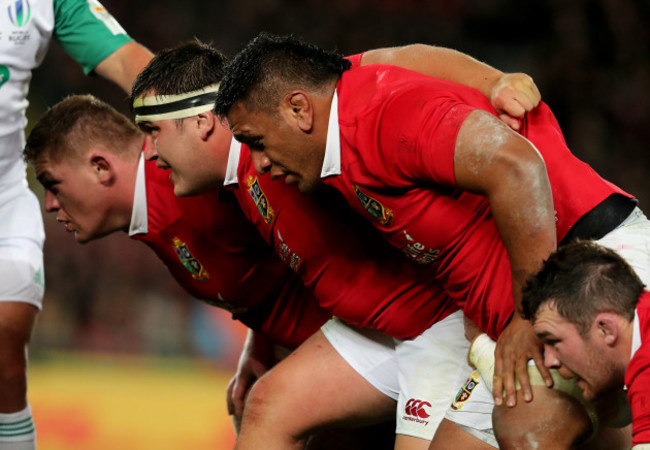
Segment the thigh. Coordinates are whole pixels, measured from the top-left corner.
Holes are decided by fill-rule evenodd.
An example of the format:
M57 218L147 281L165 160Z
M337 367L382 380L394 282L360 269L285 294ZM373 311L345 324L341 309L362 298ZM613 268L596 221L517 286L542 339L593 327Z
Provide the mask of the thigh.
M474 433L469 432L458 424L450 420L445 418L439 426L430 445L429 450L455 450L459 449L468 450L492 450L497 447L496 441L493 435L487 435L488 441L484 440L481 436Z
M259 379L250 394L244 413L244 420L242 424L242 433L244 433L250 408L262 405L266 420L276 418L290 428L289 433L294 436L305 437L320 429L336 426L356 426L384 421L394 418L395 401L378 390L346 362L325 337L322 331L318 331L281 362Z
M493 432L492 415L494 408L494 403L491 392L478 372L473 371L460 388L445 415L446 427L437 434L434 440L438 445L431 448L446 449L459 437L465 434L472 436L476 441L476 445L467 448L499 447Z
M435 324L421 335L412 340L399 342L396 347L399 372L400 393L397 414L397 428L398 440L402 440L400 436L407 436L425 441L427 447L453 399L463 378L470 370L467 360L469 344L464 335L464 326L462 313L458 312Z
M345 361L351 367L371 385L391 399L397 400L399 396L398 367L395 340L391 337L370 329L354 327L334 317L322 326L321 330L328 342Z

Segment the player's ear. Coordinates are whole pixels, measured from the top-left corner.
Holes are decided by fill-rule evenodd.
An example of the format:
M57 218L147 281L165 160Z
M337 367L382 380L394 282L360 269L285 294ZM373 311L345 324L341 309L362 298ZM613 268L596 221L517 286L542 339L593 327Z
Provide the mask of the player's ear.
M103 152L97 151L92 151L89 155L89 162L96 176L100 183L105 185L112 184L115 178L115 170L109 158Z
M311 132L313 127L313 119L314 107L312 99L305 91L299 90L295 90L285 96L282 107L283 112L290 117L292 122L296 124L301 131L306 132Z
M214 131L215 126L219 124L219 121L215 115L215 114L210 111L201 113L193 118L193 124L195 124L199 132L200 138L205 141Z
M608 312L600 312L595 319L595 324L597 335L606 345L611 346L615 345L619 338L621 331L620 316L614 313Z

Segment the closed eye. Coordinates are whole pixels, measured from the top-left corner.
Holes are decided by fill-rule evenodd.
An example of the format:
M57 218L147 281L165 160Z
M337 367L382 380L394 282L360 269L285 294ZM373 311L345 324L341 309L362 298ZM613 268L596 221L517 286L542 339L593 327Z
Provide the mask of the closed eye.
M48 192L56 193L56 186L61 183L60 182L55 180L42 178L39 178L38 180L45 190L50 191Z
M264 150L264 145L262 141L262 136L254 136L248 135L238 134L234 135L235 139L249 147L249 149L261 151Z

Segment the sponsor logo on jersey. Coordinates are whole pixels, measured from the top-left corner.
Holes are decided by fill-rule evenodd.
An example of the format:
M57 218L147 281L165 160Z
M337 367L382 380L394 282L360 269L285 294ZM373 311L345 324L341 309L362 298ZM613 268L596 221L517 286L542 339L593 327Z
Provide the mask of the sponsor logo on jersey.
M29 0L11 0L7 9L10 22L16 27L20 28L26 25L29 21L31 17L31 6Z
M174 249L179 259L185 268L192 273L192 278L198 281L206 281L209 279L209 275L207 271L197 259L193 257L186 244L178 238L174 236L173 241Z
M9 76L10 76L8 67L4 65L0 65L0 87L9 80Z
M268 201L259 184L258 178L251 175L249 175L246 181L248 188L248 192L251 197L256 205L258 210L262 216L266 224L268 224L272 221L274 214L273 210L268 203Z
M299 265L301 261L301 257L292 251L290 247L285 242L281 235L280 231L278 229L276 232L277 239L276 242L276 251L280 259L286 264L293 270L297 272Z
M479 375L478 372L473 372L461 388L458 393L451 405L452 410L460 410L468 399L469 399L473 391L480 383Z
M369 196L362 191L358 185L354 185L354 189L355 193L362 205L370 215L374 217L381 225L388 226L392 222L393 216L393 212L389 209L385 208L379 201Z
M404 411L406 415L402 416L402 420L410 421L422 424L426 426L430 422L427 420L423 420L430 417L430 414L428 413L426 408L433 406L429 402L417 399L412 398L407 401Z
M407 231L403 229L403 234L407 244L401 249L404 254L411 259L420 264L430 264L436 259L441 250L428 248L423 244L413 239Z

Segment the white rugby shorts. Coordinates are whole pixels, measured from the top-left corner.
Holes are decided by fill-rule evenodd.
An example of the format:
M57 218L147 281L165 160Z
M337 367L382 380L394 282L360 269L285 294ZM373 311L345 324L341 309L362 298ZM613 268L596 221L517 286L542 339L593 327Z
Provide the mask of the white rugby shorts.
M3 186L0 190L0 258L0 301L15 301L29 303L41 309L44 290L43 246L45 235L39 203L33 192L27 187L26 183L20 183L9 187Z
M444 417L454 422L471 434L496 447L497 443L493 433L491 413L494 405L491 393L477 373L470 370L468 379L460 389L455 400ZM596 242L617 252L632 266L644 284L650 287L650 222L639 208L635 208L631 214L615 229Z
M397 340L372 330L355 328L335 318L329 321L321 328L327 339L350 366L381 392L398 402L396 434L401 434L431 440L451 401L454 397L461 379L470 368L465 359L470 345L465 338L462 312L456 312L431 327L414 340Z

